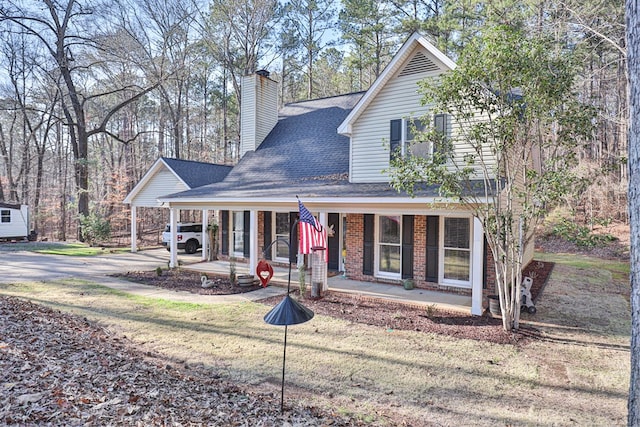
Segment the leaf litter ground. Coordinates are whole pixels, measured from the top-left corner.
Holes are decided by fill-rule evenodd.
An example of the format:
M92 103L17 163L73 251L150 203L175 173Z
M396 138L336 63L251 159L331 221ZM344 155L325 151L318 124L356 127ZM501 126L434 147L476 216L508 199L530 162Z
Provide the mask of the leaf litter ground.
M205 368L167 361L162 355L141 351L133 343L86 319L12 297L0 297L0 367L3 377L0 387L0 422L4 424L35 425L106 425L176 425L347 426L362 425L362 421L316 408L293 404L280 414L279 396L258 393L223 380ZM516 334L503 332L501 321L488 315L475 316L393 303L330 291L324 298L317 300L305 298L303 303L316 313L388 329L410 330L499 343L523 343L536 334L530 329ZM154 272L137 272L124 274L126 278L169 289L199 293L217 294L245 292L255 289L234 286L224 277L214 277L216 285L205 290L199 285L199 274L178 269L159 276ZM537 283L545 284L552 267L552 263L535 264ZM282 296L261 301L268 305L276 305ZM536 296L542 290L539 285L533 292Z

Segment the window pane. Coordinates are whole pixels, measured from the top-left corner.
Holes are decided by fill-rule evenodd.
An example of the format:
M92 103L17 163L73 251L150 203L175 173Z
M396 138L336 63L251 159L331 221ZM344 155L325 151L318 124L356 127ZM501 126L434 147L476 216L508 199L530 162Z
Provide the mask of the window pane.
M244 212L233 212L233 246L234 252L240 253L244 252Z
M275 238L280 240L274 245L275 249L275 258L289 258L289 250L287 244L281 240L288 241L289 237L289 213L280 212L275 214Z
M426 128L426 124L421 120L416 118L417 119L412 119L406 120L406 141L413 141L417 135L424 132Z
M444 246L451 248L461 248L470 249L470 222L468 218L445 218L444 227Z
M400 247L392 245L380 245L379 271L383 272L396 273L400 273Z
M284 235L284 234L288 235L289 231L289 213L276 213L276 234L279 235Z
M4 223L9 223L11 220L11 211L9 210L3 210L0 212L1 222Z
M420 143L412 143L409 148L411 155L418 157L428 159L431 155L431 142L422 142Z
M244 213L242 212L234 212L233 215L233 230L236 231L243 231L244 225Z
M289 256L289 251L288 247L285 242L281 241L279 241L275 244L276 248L276 257L279 258L288 258Z
M470 252L466 250L457 250L445 249L444 254L444 278L448 279L465 281L469 281L470 257Z
M389 243L400 244L400 216L379 216L379 243Z

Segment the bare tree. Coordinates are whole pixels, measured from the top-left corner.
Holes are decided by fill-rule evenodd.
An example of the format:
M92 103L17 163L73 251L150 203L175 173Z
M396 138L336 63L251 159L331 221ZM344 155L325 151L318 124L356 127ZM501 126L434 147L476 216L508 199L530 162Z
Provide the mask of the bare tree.
M17 2L12 0L4 2L0 8L0 21L11 31L22 31L46 51L51 62L50 75L51 81L57 83L61 93L61 105L70 137L74 159L75 182L78 193L78 213L85 216L89 214L89 139L96 134L105 133L116 136L108 127L110 119L121 109L157 87L158 82L140 86L135 84L123 86L116 85L102 90L95 90L93 72L100 72L99 67L105 67L105 63L100 61L100 53L104 53L106 36L105 21L101 21L97 12L101 5L96 2L81 3L75 0L64 2L56 2L52 0L43 0L44 10L31 3ZM87 121L87 102L118 93L122 95L124 99L103 110L101 117Z

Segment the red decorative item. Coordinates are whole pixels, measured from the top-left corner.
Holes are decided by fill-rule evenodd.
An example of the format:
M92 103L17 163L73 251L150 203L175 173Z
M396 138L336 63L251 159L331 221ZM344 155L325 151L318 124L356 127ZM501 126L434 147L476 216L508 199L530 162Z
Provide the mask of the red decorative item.
M267 287L267 286L274 274L273 268L267 260L263 259L258 262L256 269L256 273L263 287Z

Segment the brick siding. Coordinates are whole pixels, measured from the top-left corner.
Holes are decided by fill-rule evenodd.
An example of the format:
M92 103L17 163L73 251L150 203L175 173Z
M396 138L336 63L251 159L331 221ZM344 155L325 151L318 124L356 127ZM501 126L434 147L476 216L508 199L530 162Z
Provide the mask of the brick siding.
M354 280L402 285L402 280L381 279L374 276L363 274L363 254L364 214L346 214L347 229L346 234L346 258L345 265L347 278ZM425 280L426 252L426 216L417 214L414 218L414 254L413 267L415 288L471 296L471 289L439 285ZM486 282L483 291L483 304L487 304L486 296L496 292L495 283L495 273L492 254L489 249L486 254L487 259ZM259 256L262 257L262 251L264 247L264 211L259 211L257 219ZM275 266L288 267L286 263L271 262ZM219 258L227 261L230 257L220 255ZM239 257L238 262L249 262Z

